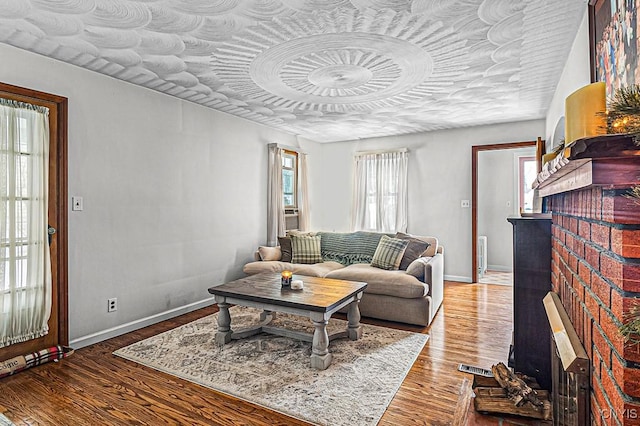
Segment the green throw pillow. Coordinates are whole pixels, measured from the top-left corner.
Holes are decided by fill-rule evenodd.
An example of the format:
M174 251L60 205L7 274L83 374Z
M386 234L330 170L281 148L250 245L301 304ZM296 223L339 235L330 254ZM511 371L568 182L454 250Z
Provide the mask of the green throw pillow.
M314 264L323 262L321 254L321 237L318 235L314 236L302 235L291 235L292 254L292 258L291 262L295 264Z
M410 241L388 237L387 235L383 235L380 240L372 260L371 265L378 268L389 270L398 270L403 256Z

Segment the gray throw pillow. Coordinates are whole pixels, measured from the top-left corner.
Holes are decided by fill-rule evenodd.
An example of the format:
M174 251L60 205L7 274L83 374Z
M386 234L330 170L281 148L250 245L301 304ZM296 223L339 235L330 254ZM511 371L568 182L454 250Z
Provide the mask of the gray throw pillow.
M424 253L430 245L429 243L402 233L397 233L395 238L401 239L409 241L409 243L401 261L399 268L401 270L407 270L407 269L411 263L420 257L422 253Z
M280 260L283 262L291 262L292 260L292 247L291 238L289 237L278 237L279 245L280 243L281 251L282 255Z
M425 282L425 266L431 258L423 257L419 257L410 264L406 270L407 274L414 276L420 281Z
M378 246L373 256L371 266L388 270L398 270L402 257L408 245L409 241L388 237L387 235L383 235L380 239Z

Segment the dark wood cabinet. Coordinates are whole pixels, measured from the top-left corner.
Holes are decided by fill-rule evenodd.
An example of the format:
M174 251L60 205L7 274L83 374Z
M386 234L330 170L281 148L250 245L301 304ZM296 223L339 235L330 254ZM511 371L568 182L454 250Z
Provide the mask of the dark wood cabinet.
M514 370L536 378L543 389L551 390L550 329L543 303L543 298L551 289L551 218L510 218L506 219L513 225L513 268L514 272L513 293L513 308L514 318L513 341L511 365Z

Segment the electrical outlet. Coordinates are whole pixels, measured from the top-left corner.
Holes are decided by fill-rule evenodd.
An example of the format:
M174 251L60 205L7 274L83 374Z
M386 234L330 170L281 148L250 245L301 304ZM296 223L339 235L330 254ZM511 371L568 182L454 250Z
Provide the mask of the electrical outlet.
M108 305L107 312L113 312L117 311L117 298L111 298L109 299L108 300Z
M468 200L461 200L461 208L469 208L470 206L470 201Z

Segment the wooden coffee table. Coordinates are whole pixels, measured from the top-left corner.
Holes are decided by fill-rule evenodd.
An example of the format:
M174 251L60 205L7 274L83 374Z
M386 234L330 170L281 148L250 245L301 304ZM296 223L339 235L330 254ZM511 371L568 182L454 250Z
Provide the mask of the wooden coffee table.
M215 338L216 344L223 345L234 339L241 339L258 333L264 332L297 339L312 342L311 367L317 369L324 370L331 364L332 356L328 349L329 342L338 338L347 337L351 340L358 340L362 335L362 330L358 305L367 284L360 282L294 275L293 279L303 280L305 287L301 290L293 290L289 287L282 287L280 273L261 273L209 288L208 292L214 295L220 311L217 318L218 328ZM234 331L231 327L230 305L238 305L257 308L263 310L260 316L261 323L251 328ZM280 312L309 317L315 328L313 335L268 325L275 317L275 312ZM328 335L326 327L331 315L347 305L349 306L347 314L348 324L345 331Z

